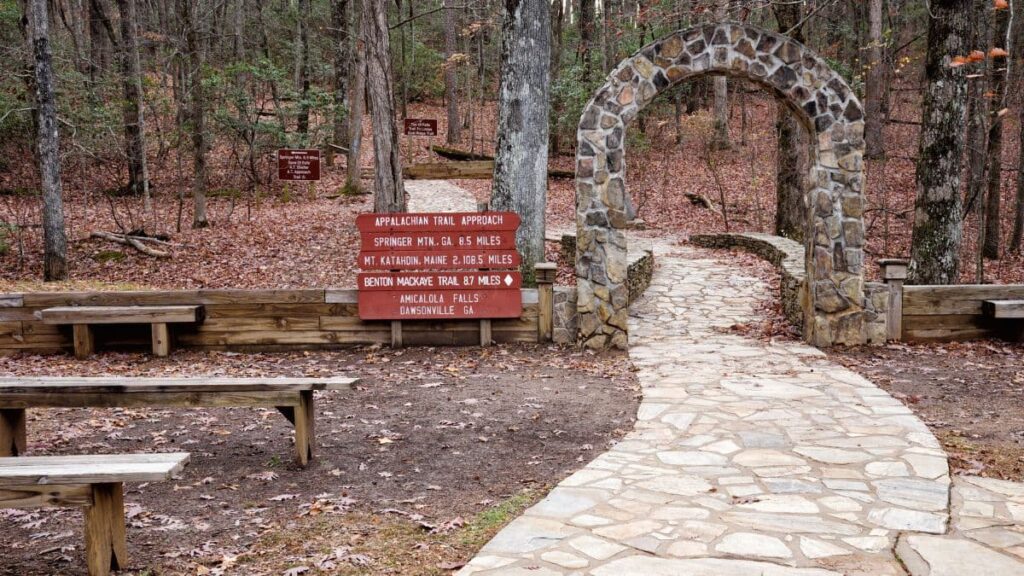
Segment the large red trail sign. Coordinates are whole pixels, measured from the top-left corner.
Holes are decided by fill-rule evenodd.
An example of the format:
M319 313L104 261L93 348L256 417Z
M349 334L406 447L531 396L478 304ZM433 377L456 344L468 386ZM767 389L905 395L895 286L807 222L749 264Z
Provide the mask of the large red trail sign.
M508 212L475 212L471 213L400 213L359 215L356 223L361 235L360 267L365 271L358 275L360 318L368 320L455 319L515 318L521 315L521 275L517 268L522 261L515 249L515 234L520 222L518 215Z

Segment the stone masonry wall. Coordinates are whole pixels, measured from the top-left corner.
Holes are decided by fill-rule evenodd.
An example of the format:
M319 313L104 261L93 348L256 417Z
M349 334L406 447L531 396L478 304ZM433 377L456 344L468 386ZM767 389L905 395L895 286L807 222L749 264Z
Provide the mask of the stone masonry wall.
M743 24L724 22L680 30L646 46L618 66L588 104L579 122L577 156L577 243L576 266L580 336L583 344L592 348L628 346L626 314L629 297L625 227L635 216L625 179L625 129L641 110L663 90L688 79L709 74L724 74L758 82L794 112L811 134L812 159L807 196L808 215L807 276L811 280L806 293L805 338L817 345L864 343L865 297L863 274L863 114L861 105L845 82L823 59L790 38Z

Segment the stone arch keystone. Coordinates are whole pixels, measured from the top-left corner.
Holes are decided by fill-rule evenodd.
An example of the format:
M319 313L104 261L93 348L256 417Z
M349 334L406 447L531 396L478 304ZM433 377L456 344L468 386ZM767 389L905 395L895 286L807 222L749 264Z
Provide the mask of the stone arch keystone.
M864 280L863 107L844 80L811 50L785 36L740 23L722 22L680 30L650 44L620 63L586 106L579 123L576 163L577 208L577 243L576 266L580 341L589 348L626 347L628 340L627 245L624 230L634 214L625 179L625 132L632 119L657 95L677 83L703 75L723 74L753 81L766 89L795 113L810 134L810 167L805 195L807 214L805 236L807 278L802 293L805 339L816 345L864 343Z

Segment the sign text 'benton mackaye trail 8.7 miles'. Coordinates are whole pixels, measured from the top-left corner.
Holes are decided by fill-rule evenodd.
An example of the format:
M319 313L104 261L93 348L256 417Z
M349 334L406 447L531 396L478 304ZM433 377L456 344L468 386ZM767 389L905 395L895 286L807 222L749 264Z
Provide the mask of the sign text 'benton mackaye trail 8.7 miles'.
M520 221L517 214L505 212L482 212L478 213L416 213L364 214L357 217L357 226L361 233L360 267L364 270L358 277L360 318L370 320L461 319L511 318L521 316L521 275L518 270L521 260L515 249L515 233Z

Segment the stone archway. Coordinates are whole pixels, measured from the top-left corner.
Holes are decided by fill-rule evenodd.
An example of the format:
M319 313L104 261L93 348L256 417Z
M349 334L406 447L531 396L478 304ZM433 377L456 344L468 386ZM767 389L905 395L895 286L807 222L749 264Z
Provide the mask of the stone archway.
M634 216L626 185L624 152L625 130L638 112L660 93L675 84L704 74L724 74L757 82L795 112L811 135L810 170L805 202L807 206L806 257L807 278L801 297L805 317L804 338L816 345L864 343L863 214L863 114L861 105L844 80L813 52L788 37L743 24L723 22L678 31L648 45L619 65L586 107L579 124L576 166L577 202L577 298L580 338L586 347L627 346L627 247L623 229Z

